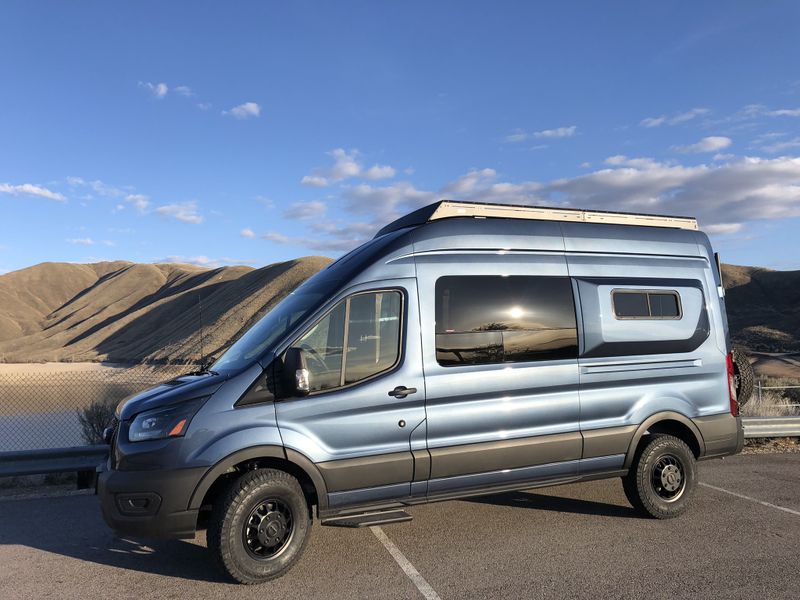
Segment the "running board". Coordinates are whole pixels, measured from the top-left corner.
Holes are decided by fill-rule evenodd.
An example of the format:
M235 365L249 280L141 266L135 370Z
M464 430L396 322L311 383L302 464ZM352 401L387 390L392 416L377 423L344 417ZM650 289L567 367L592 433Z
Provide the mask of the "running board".
M403 510L394 510L389 511L366 513L332 518L321 521L321 525L326 526L354 528L359 528L371 526L411 521L413 517Z

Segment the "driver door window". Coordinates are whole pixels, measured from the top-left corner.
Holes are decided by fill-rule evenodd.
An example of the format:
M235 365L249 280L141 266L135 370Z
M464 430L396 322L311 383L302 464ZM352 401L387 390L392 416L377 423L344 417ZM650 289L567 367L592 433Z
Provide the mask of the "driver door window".
M343 300L296 342L295 346L303 349L309 374L309 393L324 391L365 380L393 368L399 360L402 305L402 296L397 290L357 294Z

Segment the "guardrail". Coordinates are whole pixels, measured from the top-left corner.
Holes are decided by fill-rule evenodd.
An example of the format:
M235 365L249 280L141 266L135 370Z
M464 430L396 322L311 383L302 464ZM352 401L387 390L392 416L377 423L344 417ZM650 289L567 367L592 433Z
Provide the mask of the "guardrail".
M800 436L800 417L746 417L742 419L745 438L789 437Z
M79 447L7 452L0 454L0 477L67 472L79 472L79 486L81 486L81 476L92 480L96 467L107 459L110 446L103 444ZM800 417L742 417L745 438L791 437L800 436Z
M108 458L109 445L103 444L79 447L17 451L0 453L0 477L73 472L78 474L78 489L91 487L94 481L96 468Z

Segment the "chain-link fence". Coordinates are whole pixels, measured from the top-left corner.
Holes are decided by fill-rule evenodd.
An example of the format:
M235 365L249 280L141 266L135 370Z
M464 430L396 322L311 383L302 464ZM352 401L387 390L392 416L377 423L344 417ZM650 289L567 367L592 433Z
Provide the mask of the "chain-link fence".
M195 369L192 365L146 367L148 366L122 367L95 364L76 366L63 363L52 365L5 365L0 370L0 452L79 446L99 442L98 436L117 404L126 397Z

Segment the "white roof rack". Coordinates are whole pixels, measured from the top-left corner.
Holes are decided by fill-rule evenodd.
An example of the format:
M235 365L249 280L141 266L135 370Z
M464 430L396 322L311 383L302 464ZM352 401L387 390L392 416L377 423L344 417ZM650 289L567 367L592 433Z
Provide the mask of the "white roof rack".
M442 200L428 218L429 221L446 218L459 217L507 218L539 220L617 224L699 230L696 218L686 217L655 215L542 207L465 202Z

